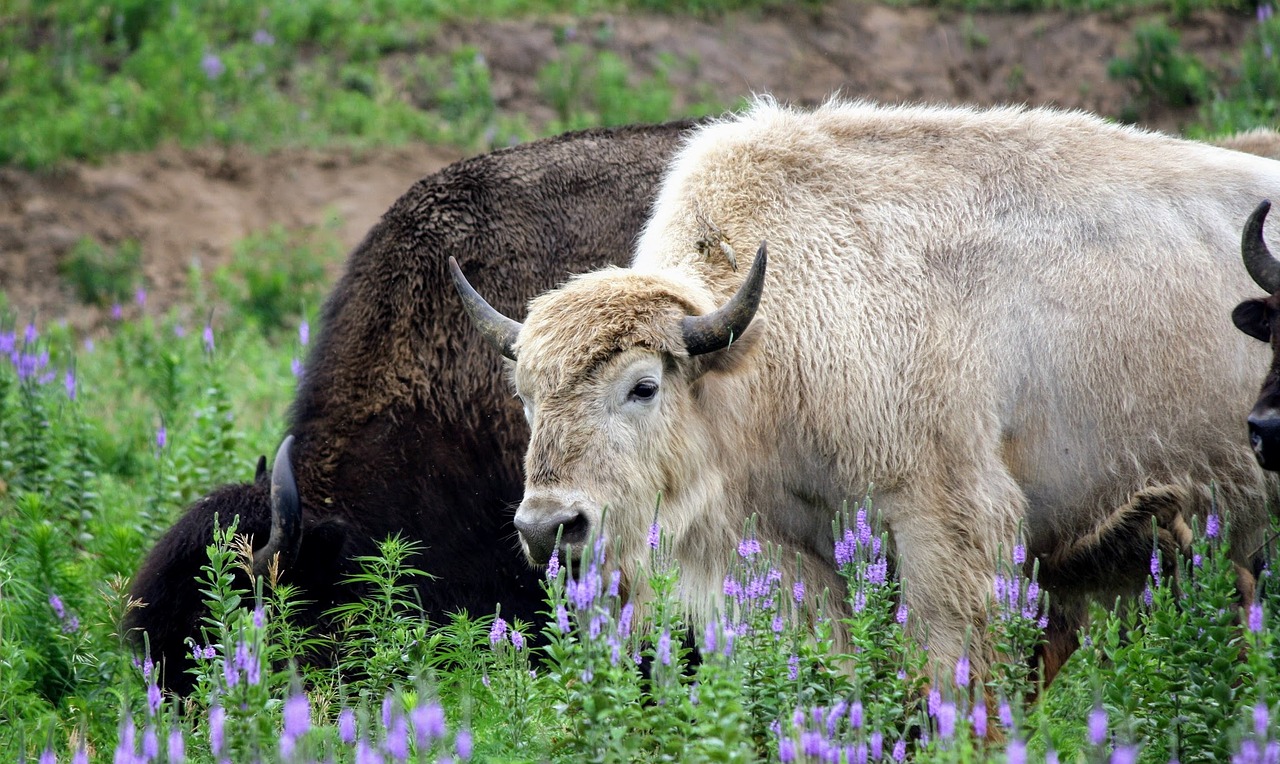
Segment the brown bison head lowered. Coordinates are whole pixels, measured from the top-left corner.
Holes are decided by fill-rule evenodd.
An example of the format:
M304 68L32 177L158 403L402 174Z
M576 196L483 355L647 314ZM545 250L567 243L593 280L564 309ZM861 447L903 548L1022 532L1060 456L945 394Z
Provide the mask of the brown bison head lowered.
M1265 470L1280 471L1280 262L1270 252L1263 238L1263 226L1271 205L1264 199L1246 221L1242 238L1242 256L1248 272L1258 286L1269 293L1268 297L1242 301L1232 312L1233 323L1243 332L1272 346L1274 359L1260 391L1259 397L1247 420L1251 443L1259 463Z

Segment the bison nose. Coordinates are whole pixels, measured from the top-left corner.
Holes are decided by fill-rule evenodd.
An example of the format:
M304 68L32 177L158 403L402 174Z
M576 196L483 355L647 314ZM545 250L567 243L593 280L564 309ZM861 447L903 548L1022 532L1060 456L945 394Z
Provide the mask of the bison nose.
M1269 408L1263 411L1256 410L1248 416L1248 428L1251 443L1260 466L1268 470L1280 470L1280 411Z
M516 514L514 523L527 548L527 553L530 561L537 565L543 565L548 562L555 548L558 533L562 546L579 545L586 541L590 522L581 510L571 507L563 507L540 511L527 509L527 501Z

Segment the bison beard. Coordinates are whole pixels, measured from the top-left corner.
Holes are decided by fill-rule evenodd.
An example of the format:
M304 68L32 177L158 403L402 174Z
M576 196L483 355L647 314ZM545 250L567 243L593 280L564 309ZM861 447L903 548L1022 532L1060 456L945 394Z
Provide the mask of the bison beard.
M520 409L499 379L500 362L466 331L467 318L448 288L446 258L457 257L502 309L509 311L573 273L624 261L649 209L662 170L690 123L584 131L464 160L418 182L396 202L349 257L346 271L324 307L319 334L288 420L302 521L296 553L282 552L282 580L300 587L300 623L322 626L326 609L361 596L360 590L342 581L356 571L352 557L377 553L377 543L393 533L424 544L425 552L411 564L437 577L417 587L427 616L438 623L457 610L487 615L501 602L504 617L534 621L542 600L538 574L519 557L509 508L521 498L520 454L528 434ZM147 604L126 616L128 635L141 646L145 631L167 687L183 693L191 690L189 640L198 640L204 607L196 578L206 561L215 517L225 526L238 516L238 529L261 547L272 534L270 477L261 468L253 483L223 486L196 502L155 545L135 576L130 595Z

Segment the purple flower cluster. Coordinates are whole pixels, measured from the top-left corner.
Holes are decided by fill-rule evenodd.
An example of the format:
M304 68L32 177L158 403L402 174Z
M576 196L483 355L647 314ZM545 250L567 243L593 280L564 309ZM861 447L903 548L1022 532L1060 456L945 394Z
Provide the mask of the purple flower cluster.
M51 366L49 349L39 347L39 333L34 324L27 324L20 338L15 330L0 331L0 354L7 357L20 382L42 386L49 384L58 377L57 371ZM64 384L69 398L75 400L75 376L73 367L68 367L64 373Z
M884 732L866 728L863 704L856 700L851 704L841 700L829 707L816 706L809 709L795 708L788 725L779 720L770 726L778 740L777 748L779 760L783 762L811 761L838 764L867 764L871 762L902 762L907 754L905 741L900 739L887 751Z
M55 614L61 623L61 631L65 634L73 634L79 630L80 623L77 616L67 611L60 597L56 594L50 594L48 601Z
M1000 618L1006 620L1019 617L1029 621L1036 621L1039 628L1044 629L1047 625L1047 614L1043 612L1042 591L1037 581L1026 578L1019 574L1010 577L999 571L995 576L993 604Z

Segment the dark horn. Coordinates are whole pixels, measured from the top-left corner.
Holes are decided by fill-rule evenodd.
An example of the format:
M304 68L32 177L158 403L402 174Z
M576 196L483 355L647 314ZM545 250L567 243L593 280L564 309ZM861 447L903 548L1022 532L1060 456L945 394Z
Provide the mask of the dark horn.
M722 349L741 336L753 319L762 295L767 259L766 243L762 241L756 254L751 270L735 295L721 308L707 315L685 317L682 321L682 330L687 352L692 356L698 355Z
M476 327L488 342L501 352L503 356L511 360L516 360L514 346L522 325L498 312L474 290L460 270L455 258L451 256L448 261L453 282L467 312Z
M1263 225L1271 205L1269 200L1263 200L1250 216L1245 225L1242 238L1242 255L1247 271L1257 285L1270 294L1280 291L1280 263L1271 254L1263 238Z
M279 553L279 568L287 568L293 564L300 546L301 538L301 512L299 495L291 463L290 451L295 438L288 434L278 449L271 473L270 501L272 518L270 535L266 545L254 552L253 568L256 575L263 576L267 574L273 557Z

